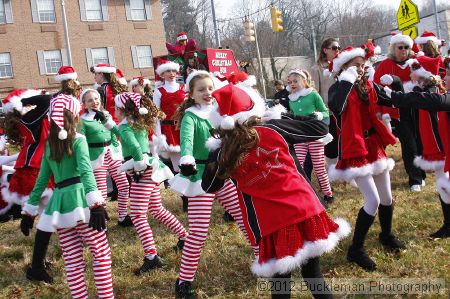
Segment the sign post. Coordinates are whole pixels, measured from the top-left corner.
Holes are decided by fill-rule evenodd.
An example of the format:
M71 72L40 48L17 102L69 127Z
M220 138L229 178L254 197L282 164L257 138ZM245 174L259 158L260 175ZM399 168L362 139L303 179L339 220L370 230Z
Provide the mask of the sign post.
M409 31L404 29L407 29L419 23L420 22L419 13L418 7L410 0L401 0L401 2L397 12L397 16L398 30L401 31ZM417 31L416 29L416 33L417 35Z

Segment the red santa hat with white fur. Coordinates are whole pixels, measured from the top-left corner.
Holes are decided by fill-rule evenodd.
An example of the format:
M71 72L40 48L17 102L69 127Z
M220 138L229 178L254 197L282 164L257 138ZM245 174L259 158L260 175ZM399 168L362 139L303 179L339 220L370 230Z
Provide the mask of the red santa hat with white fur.
M57 75L55 75L55 81L60 82L68 80L76 80L77 78L77 74L75 70L72 66L61 66L59 70L58 71Z
M342 68L342 66L351 60L357 57L360 57L365 58L366 56L366 51L362 48L360 47L354 48L351 46L349 46L336 55L334 59L329 63L328 67L329 68L324 70L324 75L329 76L333 74L339 74Z
M442 40L438 39L434 33L429 31L424 31L421 36L420 36L415 39L415 43L419 45L421 44L425 44L429 41L431 41L437 46L441 46L442 44Z
M28 98L39 95L46 94L46 90L36 89L16 89L7 95L2 101L2 106L3 108L5 113L9 113L15 110L19 112L21 112L23 108L22 99Z

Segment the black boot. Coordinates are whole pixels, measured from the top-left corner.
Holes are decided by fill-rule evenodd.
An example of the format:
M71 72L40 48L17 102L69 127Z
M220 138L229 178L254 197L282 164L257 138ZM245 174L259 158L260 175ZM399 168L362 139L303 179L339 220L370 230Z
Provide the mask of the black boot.
M364 248L364 242L369 229L373 223L375 217L368 214L361 207L356 221L352 245L348 248L347 259L350 262L354 262L367 271L373 271L376 269L376 265L374 261L368 256Z
M444 223L442 227L437 231L429 236L431 237L429 238L449 238L450 236L450 204L446 204L439 196L439 199L441 203L444 219Z
M122 221L118 221L118 225L122 227L129 227L133 226L133 224L130 216L128 215L126 215L124 219Z
M182 208L183 212L187 213L188 211L188 197L184 196L181 196L182 202L183 202L182 204Z
M272 276L274 277L269 278L270 284L274 287L272 288L271 289L271 298L274 299L290 299L291 297L291 272L283 274L276 274Z
M53 278L46 272L45 258L52 233L48 232L40 231L42 230L37 229L35 237L35 242L33 252L32 262L31 267L27 269L26 275L27 279L35 281L43 281L47 283L53 283Z
M8 222L8 221L12 220L12 215L8 214L4 214L0 215L0 223Z
M13 219L14 220L21 219L22 217L21 213L22 209L21 205L15 204L13 204L8 212L8 214L12 215Z
M142 266L137 270L133 273L138 276L153 269L160 268L164 265L163 262L163 260L157 255L152 259L151 260L146 257L144 258L144 262Z
M176 251L182 251L185 243L185 240L181 239L180 238L175 246L173 246L173 249Z
M381 232L379 235L379 241L386 249L396 251L406 248L405 244L398 240L392 233L391 228L392 230L393 209L393 205L385 206L380 204L378 210L380 224L381 228Z
M114 180L111 178L112 187L112 191L108 193L107 192L107 197L111 198L110 199L110 201L117 201L118 195L118 189L116 185Z
M308 288L315 299L333 299L333 294L329 286L324 279L322 272L320 268L320 262L319 257L309 259L307 263L302 266L301 271L303 279L307 285Z
M197 298L195 290L192 286L192 283L188 281L185 281L180 284L179 281L179 279L177 279L175 285L175 292L176 298L185 299L193 299Z
M334 202L334 198L333 196L329 196L325 195L323 199L327 204L332 204Z
M223 217L224 221L227 222L234 222L234 219L232 215L226 211L225 210Z

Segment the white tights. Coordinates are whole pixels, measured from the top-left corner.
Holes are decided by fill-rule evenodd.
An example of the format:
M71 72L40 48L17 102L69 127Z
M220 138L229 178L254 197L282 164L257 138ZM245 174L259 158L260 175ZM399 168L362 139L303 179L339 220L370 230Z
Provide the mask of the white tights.
M392 205L392 196L389 171L385 169L385 171L377 175L370 175L354 178L358 188L363 195L365 200L364 207L363 207L365 212L375 217L380 203L383 205L388 206Z

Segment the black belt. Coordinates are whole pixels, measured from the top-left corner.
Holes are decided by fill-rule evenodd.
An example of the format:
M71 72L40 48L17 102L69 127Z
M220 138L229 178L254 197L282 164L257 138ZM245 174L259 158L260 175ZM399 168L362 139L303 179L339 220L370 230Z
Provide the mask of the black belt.
M371 129L366 130L363 132L364 138L367 138L371 135L376 133L376 130L373 128L369 128Z
M161 123L163 125L175 125L176 123L176 121L174 120L162 120Z
M196 164L207 164L211 161L208 160L195 159Z
M111 141L108 141L106 142L92 143L88 143L88 146L91 148L98 148L105 147L111 145Z
M73 177L62 181L58 183L55 183L55 187L59 189L61 189L65 187L79 183L81 183L81 181L80 176L76 176L78 177Z

